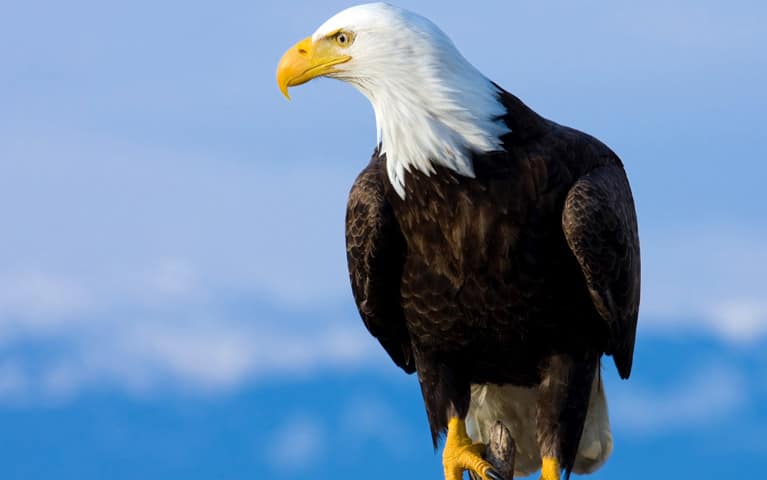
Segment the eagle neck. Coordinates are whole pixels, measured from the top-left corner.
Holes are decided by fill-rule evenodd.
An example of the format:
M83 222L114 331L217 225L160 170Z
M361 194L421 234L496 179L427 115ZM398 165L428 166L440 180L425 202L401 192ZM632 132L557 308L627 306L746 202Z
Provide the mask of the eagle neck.
M397 194L404 199L406 195L406 173L416 170L428 176L435 173L435 166L442 166L462 176L474 177L473 154L499 150L504 147L500 137L510 131L503 119L507 111L500 98L502 90L485 77L461 57L463 64L451 68L441 67L444 71L426 69L429 76L420 69L405 75L385 75L373 81L356 82L356 86L369 98L375 113L379 151L387 157L387 176Z

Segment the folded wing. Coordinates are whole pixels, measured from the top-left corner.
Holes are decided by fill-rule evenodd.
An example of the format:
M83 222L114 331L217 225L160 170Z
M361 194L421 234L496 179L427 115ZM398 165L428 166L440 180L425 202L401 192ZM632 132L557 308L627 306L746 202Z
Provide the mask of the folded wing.
M635 208L630 188L623 168L617 164L597 168L580 178L573 186L567 196L562 220L565 236L581 267L595 307L609 328L610 336L606 353L611 354L622 378L628 378L632 365L640 292L640 255Z
M376 337L395 363L409 374L416 370L409 336L401 304L400 285L406 250L405 242L395 218L391 207L385 198L381 178L380 165L374 156L373 162L357 177L350 193L346 217L346 237L348 266L354 297L361 316L371 334Z

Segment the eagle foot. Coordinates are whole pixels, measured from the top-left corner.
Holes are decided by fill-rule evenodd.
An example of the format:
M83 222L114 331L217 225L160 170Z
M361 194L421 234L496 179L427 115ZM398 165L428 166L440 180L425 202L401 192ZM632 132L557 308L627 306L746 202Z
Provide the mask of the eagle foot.
M473 443L466 431L465 422L457 417L452 417L448 424L448 431L443 454L443 464L445 475L445 480L462 480L464 471L468 470L483 480L505 480L493 468L491 464L482 457L485 447L483 443Z

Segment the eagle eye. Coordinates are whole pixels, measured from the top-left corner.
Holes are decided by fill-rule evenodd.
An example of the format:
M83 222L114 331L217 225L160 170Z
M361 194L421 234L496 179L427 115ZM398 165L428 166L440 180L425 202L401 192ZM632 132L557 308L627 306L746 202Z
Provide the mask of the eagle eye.
M338 45L345 47L351 44L352 40L352 36L349 32L341 31L336 34L334 38Z

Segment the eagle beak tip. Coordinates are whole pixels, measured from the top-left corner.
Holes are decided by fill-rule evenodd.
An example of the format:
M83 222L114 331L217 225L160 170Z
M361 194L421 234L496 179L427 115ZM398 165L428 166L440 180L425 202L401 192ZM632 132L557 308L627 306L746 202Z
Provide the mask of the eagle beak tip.
M282 94L288 101L291 100L288 89L288 85L280 81L278 81L278 85L280 90Z

